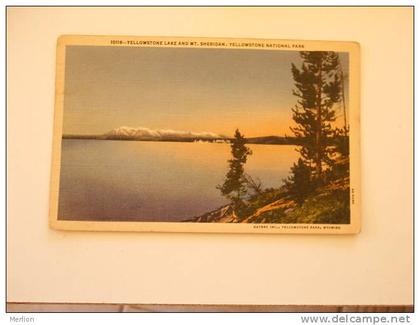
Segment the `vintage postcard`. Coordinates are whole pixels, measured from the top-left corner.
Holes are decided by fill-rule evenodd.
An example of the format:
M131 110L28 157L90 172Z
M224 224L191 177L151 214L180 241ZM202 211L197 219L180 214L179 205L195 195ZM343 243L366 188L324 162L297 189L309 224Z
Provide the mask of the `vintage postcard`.
M65 230L106 231L267 233L352 234L360 232L359 59L359 45L354 42L324 41L107 36L68 36L60 36L57 45L55 115L50 208L51 228Z

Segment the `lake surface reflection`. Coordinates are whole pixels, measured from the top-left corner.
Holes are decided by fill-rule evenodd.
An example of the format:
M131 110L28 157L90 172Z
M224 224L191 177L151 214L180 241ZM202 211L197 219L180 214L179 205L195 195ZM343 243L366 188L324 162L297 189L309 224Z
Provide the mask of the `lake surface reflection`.
M132 141L86 140L62 139L62 156L58 215L60 220L87 220L142 221L177 221L189 219L215 209L227 202L216 188L217 184L222 184L228 168L227 160L230 159L230 145L221 143L152 142ZM259 178L265 187L278 187L288 175L293 162L297 161L299 155L295 150L295 146L285 145L248 145L253 152L245 166L246 172L255 178Z

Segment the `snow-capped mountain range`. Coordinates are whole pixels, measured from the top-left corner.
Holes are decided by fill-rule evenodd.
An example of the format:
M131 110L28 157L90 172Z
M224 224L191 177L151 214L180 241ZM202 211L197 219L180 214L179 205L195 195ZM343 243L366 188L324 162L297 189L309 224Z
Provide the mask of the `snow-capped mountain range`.
M102 137L108 139L215 139L226 138L225 136L219 135L212 132L201 132L183 131L167 129L151 129L143 127L133 127L123 126L114 129L102 135Z

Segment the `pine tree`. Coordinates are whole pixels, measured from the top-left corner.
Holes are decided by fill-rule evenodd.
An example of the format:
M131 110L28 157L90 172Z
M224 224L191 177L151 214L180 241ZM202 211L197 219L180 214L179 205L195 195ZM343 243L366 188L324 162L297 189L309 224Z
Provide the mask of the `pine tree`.
M217 187L225 197L227 197L233 203L235 208L237 208L242 205L243 196L247 193L247 181L244 172L244 165L247 160L247 156L252 154L251 150L245 145L246 140L237 128L235 132L234 138L231 144L231 149L232 159L228 160L229 164L229 170L226 175L226 178L222 186Z
M332 157L334 154L334 148L330 146L334 135L334 130L331 124L336 118L334 104L340 101L342 97L342 85L338 54L334 52L307 51L299 52L303 62L300 70L292 62L292 72L296 89L293 90L293 94L298 97L297 103L293 109L293 119L298 126L290 128L301 145L299 151L305 163L314 170L315 177L318 181L322 180L323 169L323 165L329 165L333 164Z
M292 175L288 177L285 181L285 185L288 191L288 193L297 204L302 205L304 201L313 190L315 186L311 176L312 171L310 167L300 158L299 158L298 162L293 165L291 169Z

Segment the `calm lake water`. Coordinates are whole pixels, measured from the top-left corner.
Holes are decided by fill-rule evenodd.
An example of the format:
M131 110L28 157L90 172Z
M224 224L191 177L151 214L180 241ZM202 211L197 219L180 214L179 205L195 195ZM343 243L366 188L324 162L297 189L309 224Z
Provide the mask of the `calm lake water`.
M222 184L228 168L227 160L230 159L230 144L203 143L82 140L64 139L62 143L62 157L59 204L59 218L63 220L167 221L177 221L189 219L220 207L227 202L216 188L217 184ZM282 185L282 180L289 175L290 167L299 158L294 146L284 145L248 145L253 152L245 167L246 172L255 178L259 178L265 187L275 187Z

